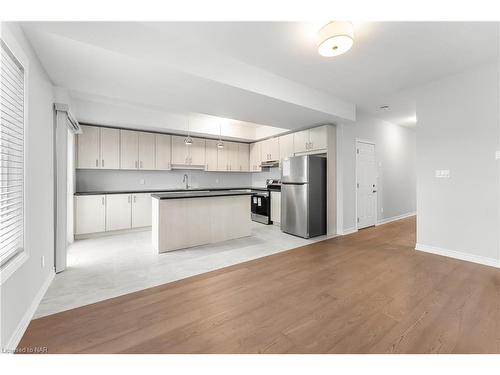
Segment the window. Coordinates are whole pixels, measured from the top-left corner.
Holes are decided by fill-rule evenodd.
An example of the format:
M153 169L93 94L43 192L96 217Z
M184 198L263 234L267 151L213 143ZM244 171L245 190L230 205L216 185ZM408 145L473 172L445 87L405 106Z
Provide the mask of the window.
M24 99L25 73L24 68L5 43L1 40L1 66L0 85L1 89L0 104L0 201L0 269L4 268L20 254L24 253L24 136L25 132Z

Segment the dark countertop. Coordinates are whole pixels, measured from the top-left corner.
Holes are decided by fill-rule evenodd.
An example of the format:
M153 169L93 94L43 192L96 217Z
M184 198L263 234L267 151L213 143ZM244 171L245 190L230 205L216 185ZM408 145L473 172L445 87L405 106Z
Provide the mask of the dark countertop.
M150 195L153 198L160 199L183 199L190 198L213 197L238 196L247 195L251 195L252 191L223 190L214 191L191 191L187 192L183 191L179 192L174 192L155 194Z
M227 187L225 188L191 188L187 190L182 188L172 189L167 189L143 190L124 190L102 191L77 192L73 195L77 196L82 195L95 195L118 194L129 194L152 193L164 193L179 192L202 191L207 191L213 192L217 191L240 190L248 189L253 190L265 191L268 189L264 187Z

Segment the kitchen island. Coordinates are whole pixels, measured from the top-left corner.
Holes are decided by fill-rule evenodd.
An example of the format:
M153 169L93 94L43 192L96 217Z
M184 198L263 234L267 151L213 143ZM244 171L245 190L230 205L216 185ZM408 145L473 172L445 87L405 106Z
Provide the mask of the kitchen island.
M214 191L189 191L152 194L152 240L154 249L160 253L174 250L250 236L251 232L251 219L250 200L251 190L220 190Z

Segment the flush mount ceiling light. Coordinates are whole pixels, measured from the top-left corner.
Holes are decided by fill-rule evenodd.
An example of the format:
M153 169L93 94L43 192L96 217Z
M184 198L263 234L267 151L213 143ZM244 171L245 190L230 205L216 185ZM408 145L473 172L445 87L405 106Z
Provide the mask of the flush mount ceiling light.
M382 105L378 107L380 108L378 109L387 110L390 108L389 105Z
M191 146L193 142L191 136L190 138L189 122L189 118L187 121L187 136L184 140L184 143L189 146L190 144Z
M224 144L222 140L221 139L221 124L219 124L219 139L217 143L217 147L220 149L224 148Z
M318 54L327 57L338 56L348 51L352 47L354 35L352 22L344 21L332 21L324 26L319 32Z

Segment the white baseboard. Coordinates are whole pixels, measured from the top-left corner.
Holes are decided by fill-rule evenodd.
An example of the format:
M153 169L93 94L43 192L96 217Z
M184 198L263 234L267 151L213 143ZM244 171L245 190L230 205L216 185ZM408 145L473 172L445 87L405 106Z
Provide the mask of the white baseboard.
M41 301L53 280L56 273L52 271L42 285L32 302L28 309L25 313L11 337L8 341L5 347L1 349L10 351L16 349L18 345L27 328L35 313Z
M400 220L406 218L411 217L416 215L416 212L414 211L412 212L411 212L395 216L387 218L380 220L376 223L377 227L379 225L381 225L398 220Z
M460 252L441 248L422 244L417 243L415 249L415 250L425 252L456 259L467 261L484 265L493 267L500 268L500 260L492 258Z
M347 228L342 231L343 232L339 234L341 235L346 235L354 233L358 231L358 228L356 227L350 227L352 228Z

